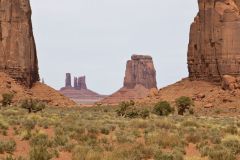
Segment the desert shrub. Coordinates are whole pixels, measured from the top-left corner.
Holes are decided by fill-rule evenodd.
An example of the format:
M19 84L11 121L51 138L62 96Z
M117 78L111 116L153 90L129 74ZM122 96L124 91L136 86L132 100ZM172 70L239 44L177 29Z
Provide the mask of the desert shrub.
M2 102L1 100L2 106L7 107L5 106L11 105L14 95L15 94L8 93L4 93L6 94L2 94Z
M77 146L73 149L72 156L72 160L86 160L87 155L90 149L86 147L80 146L79 145Z
M27 99L25 100L21 103L21 107L28 110L29 113L33 113L31 112L35 113L41 111L46 108L46 104L42 102L35 100L31 99Z
M116 110L118 116L124 117L127 118L132 118L130 119L137 118L141 118L145 119L150 116L150 114L149 110L145 109L140 109L142 108L137 109L134 105L135 105L134 101L129 101L131 102L124 102L120 103L118 107L120 108Z
M176 105L178 109L178 113L179 115L183 115L186 111L187 109L188 111L192 109L190 108L194 105L192 100L191 99L191 98L183 96L177 99L176 100Z
M101 128L101 133L107 135L109 135L110 131L109 128L105 127Z
M240 141L239 137L235 136L230 136L226 137L224 140L223 138L222 144L227 148L235 155L240 154Z
M156 115L163 116L167 116L172 113L174 112L174 108L172 108L169 102L165 101L160 101L162 102L158 102L154 107L153 111Z
M208 151L208 155L210 159L211 160L235 160L236 158L229 150L221 145L218 145L214 146L215 147L209 149Z
M5 160L26 160L26 159L20 156L21 157L15 158L11 155L7 155L6 158L2 159Z
M32 119L26 119L23 123L24 128L28 131L30 131L34 129L37 123L36 120Z
M48 160L52 159L52 155L48 152L47 147L41 146L33 146L35 147L31 148L30 153L30 160Z
M147 144L155 144L161 147L166 148L170 148L183 147L184 145L180 137L179 136L179 135L173 133L167 132L162 132L164 131L156 133L151 133L151 134L149 133L145 138Z
M136 105L135 104L134 101L129 101L131 102L122 102L118 105L119 109L116 110L116 111L119 117L120 116L125 116L129 107L132 106Z
M202 136L201 138L201 133L195 131L191 131L193 132L188 133L186 137L187 142L195 144L199 142L200 140L201 142Z
M139 116L140 114L140 117L144 119L149 118L150 114L150 111L147 109L143 109L142 111L141 109Z
M230 134L237 135L238 133L238 128L237 127L233 125L230 125L225 128L225 132Z
M47 135L40 133L38 134L37 134L33 137L32 138L30 142L31 146L42 146L47 147L51 145Z
M157 151L159 152L155 153L154 158L156 160L184 160L184 157L182 153L177 151L169 152L169 153L167 152L165 153L161 151Z
M58 146L63 146L67 144L68 142L68 137L65 135L56 135L54 138L54 143Z
M4 152L9 153L13 153L16 149L16 142L13 140L9 140L11 141L0 141L0 153L3 154Z

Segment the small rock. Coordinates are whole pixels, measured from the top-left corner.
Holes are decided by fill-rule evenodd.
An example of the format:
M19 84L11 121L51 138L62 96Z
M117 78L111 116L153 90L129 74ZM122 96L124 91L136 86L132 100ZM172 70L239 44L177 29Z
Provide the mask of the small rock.
M204 108L213 108L215 106L211 103L204 105Z

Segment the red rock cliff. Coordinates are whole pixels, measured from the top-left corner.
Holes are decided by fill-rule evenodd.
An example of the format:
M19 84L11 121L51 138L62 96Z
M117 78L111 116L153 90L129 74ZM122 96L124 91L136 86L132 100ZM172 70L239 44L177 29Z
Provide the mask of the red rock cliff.
M198 0L199 6L199 11L194 21L191 26L189 47L188 54L188 61L189 75L190 79L195 80L208 80L218 82L222 80L223 75L239 75L240 71L240 13L240 0Z
M0 70L8 74L22 84L28 87L31 87L33 83L39 80L38 68L38 64L36 52L36 48L32 30L31 17L31 11L30 4L29 0L1 0L0 3Z

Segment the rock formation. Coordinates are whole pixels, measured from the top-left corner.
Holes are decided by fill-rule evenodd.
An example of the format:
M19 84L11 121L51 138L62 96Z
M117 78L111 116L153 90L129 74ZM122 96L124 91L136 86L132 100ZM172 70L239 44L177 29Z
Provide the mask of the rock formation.
M191 26L189 47L188 54L188 60L189 76L191 80L205 80L217 82L221 82L224 75L228 75L235 76L240 74L240 9L240 0L198 0L199 6L199 12Z
M103 100L102 103L107 104L116 104L122 101L141 99L145 97L149 94L152 89L157 89L156 74L152 58L151 56L141 55L132 55L131 60L127 61L126 69L123 87L119 90L113 94Z
M31 10L29 0L12 0L14 1L6 0L1 0L0 3L0 63L0 71L4 72L8 74L22 84L28 87L31 87L33 83L39 81L38 66L35 43L32 30L31 17Z
M71 78L71 74L70 73L66 73L65 87L72 87Z
M124 87L131 89L135 88L136 85L141 85L148 89L157 88L156 77L156 71L155 71L153 63L152 58L151 56L135 55L133 55L129 61L127 63L125 76L124 81Z
M82 77L78 77L78 80L77 85L75 89L80 89L78 90L85 89L86 91L87 87L86 82L86 77L84 76L80 76Z
M67 97L68 97L73 100L77 103L82 104L94 104L94 103L99 101L106 97L107 96L101 95L88 89L86 83L86 77L84 76L80 76L82 77L74 77L74 87L73 87L69 85L65 84L65 87L64 87L60 89L60 93L61 93ZM69 73L66 74L66 80L67 78L70 85L71 82L71 74Z
M75 89L78 88L78 78L76 77L74 77L74 87Z

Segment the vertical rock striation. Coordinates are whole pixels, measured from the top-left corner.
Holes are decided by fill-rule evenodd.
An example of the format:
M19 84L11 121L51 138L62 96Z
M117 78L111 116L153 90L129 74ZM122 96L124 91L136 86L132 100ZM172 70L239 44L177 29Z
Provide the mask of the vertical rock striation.
M1 0L0 3L0 70L8 74L22 84L30 88L34 82L39 81L38 66L35 43L32 30L31 17L31 11L30 4L29 0Z
M205 80L217 82L221 82L224 75L228 75L235 76L239 75L240 71L240 9L240 0L198 0L199 6L199 11L194 21L191 26L189 47L188 54L188 63L189 75L190 79L195 80Z
M154 67L152 57L150 56L137 55L133 55L129 61L127 63L125 76L124 81L124 87L131 89L135 88L136 85L141 85L148 89L157 88L156 76L156 72Z

